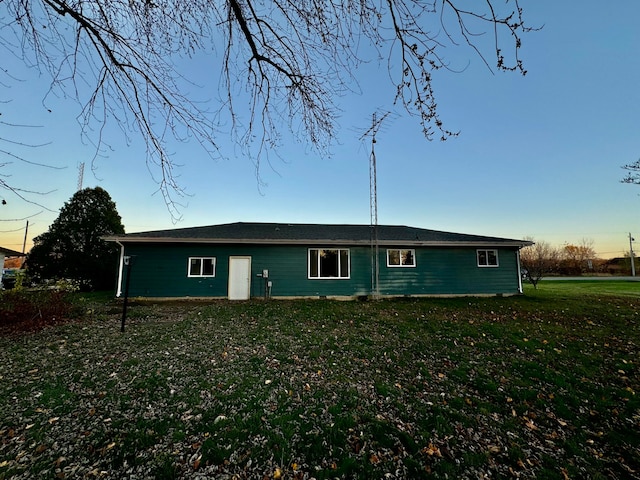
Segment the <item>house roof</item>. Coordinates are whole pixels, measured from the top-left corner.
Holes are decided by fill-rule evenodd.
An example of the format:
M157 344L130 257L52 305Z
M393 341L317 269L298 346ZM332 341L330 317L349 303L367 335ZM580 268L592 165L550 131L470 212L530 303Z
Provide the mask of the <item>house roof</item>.
M6 256L25 256L25 253L20 252L10 249L4 247L0 247L0 253L4 254Z
M338 245L371 244L374 228L369 225L340 224L254 223L237 222L226 224L151 231L104 237L105 240L123 243L220 243L273 244ZM405 226L380 225L376 227L379 245L390 246L394 245L401 246L501 246L520 247L531 245L530 241L446 232Z

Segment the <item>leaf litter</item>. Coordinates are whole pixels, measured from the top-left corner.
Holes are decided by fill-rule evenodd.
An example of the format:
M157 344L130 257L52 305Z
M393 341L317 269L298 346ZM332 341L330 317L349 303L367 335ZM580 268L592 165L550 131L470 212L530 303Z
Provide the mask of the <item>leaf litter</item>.
M0 478L255 478L259 479L364 478L640 478L640 425L638 300L613 299L576 319L567 307L530 305L521 299L467 299L463 301L429 300L401 300L374 302L284 301L235 303L134 305L125 334L119 332L119 316L109 312L78 322L0 338Z

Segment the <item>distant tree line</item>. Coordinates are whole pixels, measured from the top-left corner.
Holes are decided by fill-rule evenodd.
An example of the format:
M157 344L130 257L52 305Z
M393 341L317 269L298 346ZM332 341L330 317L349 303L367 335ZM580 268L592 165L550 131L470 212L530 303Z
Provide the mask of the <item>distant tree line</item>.
M534 241L534 245L521 249L520 260L524 278L535 286L545 276L578 276L586 274L614 274L627 275L632 271L628 253L625 257L606 260L598 258L594 249L592 240L584 239L578 244L566 244L560 247L555 247L544 241L536 241L531 237L526 240ZM638 259L634 258L636 266L638 266Z

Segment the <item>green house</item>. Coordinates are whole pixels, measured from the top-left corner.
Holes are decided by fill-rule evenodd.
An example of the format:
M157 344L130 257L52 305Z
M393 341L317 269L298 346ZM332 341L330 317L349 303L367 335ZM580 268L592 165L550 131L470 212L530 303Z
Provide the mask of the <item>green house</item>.
M171 297L248 299L254 297L290 298L294 297L345 298L399 296L510 295L522 293L519 250L532 242L519 240L453 233L403 226L392 226L262 223L239 223L126 234L104 238L119 244L121 248L117 296L123 295L128 282L128 295L134 297Z

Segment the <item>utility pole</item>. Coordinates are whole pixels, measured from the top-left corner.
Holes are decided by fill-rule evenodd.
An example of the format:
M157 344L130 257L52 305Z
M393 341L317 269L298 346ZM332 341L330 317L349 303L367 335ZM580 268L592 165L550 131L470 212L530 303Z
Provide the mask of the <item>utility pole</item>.
M25 253L26 245L27 238L29 225L29 221L27 219L26 224L24 237L22 249L22 253Z
M631 270L632 276L635 277L636 275L635 268L635 264L633 246L633 241L635 241L630 232L629 234L630 254Z

